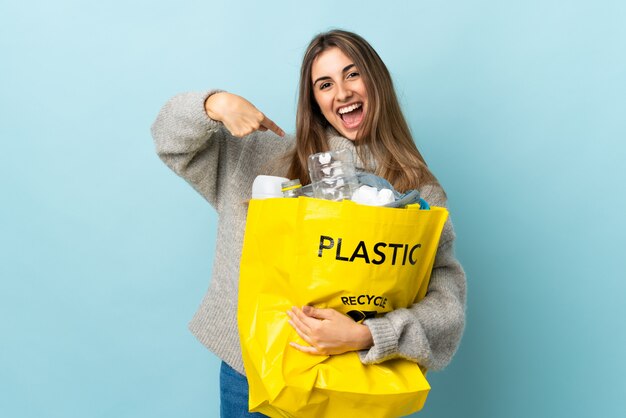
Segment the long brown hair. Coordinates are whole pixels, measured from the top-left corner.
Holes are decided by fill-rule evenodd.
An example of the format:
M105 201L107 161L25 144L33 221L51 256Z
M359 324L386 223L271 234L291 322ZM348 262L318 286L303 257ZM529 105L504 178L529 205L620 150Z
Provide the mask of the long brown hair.
M334 30L317 35L310 43L303 58L300 76L299 94L296 125L296 146L287 157L290 162L288 178L299 178L303 184L308 184L310 180L307 168L307 157L311 154L329 150L326 131L330 125L323 115L314 97L311 74L313 61L319 54L332 47L336 47L353 60L363 79L368 95L368 109L357 135L355 142L357 152L364 162L370 160L365 154L366 148L376 163L375 173L388 180L400 192L430 184L438 184L414 143L408 126L400 108L389 72L380 57L367 41L356 34L342 30Z

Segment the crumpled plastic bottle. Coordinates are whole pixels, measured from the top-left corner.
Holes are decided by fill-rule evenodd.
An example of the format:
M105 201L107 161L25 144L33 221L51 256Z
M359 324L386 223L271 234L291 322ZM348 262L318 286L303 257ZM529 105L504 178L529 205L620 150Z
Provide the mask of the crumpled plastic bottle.
M308 168L311 179L313 192L313 196L317 198L336 201L347 199L351 199L354 192L358 189L359 185L351 153L347 149L324 152L310 155L308 159Z

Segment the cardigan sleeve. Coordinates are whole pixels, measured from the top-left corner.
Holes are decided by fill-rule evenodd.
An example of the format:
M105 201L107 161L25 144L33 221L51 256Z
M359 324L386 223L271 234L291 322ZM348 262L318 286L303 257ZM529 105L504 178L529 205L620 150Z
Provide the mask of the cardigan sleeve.
M455 235L451 220L448 218L442 232L426 296L419 302L410 307L395 310L377 318L367 319L364 323L370 330L375 344L369 349L358 352L361 360L365 364L379 363L394 358L404 358L414 361L428 369L435 370L443 369L451 360L458 347L464 328L465 321L466 281L465 273L454 254L454 245ZM445 206L446 202L444 191L439 187L427 186L422 191L423 198L434 206Z

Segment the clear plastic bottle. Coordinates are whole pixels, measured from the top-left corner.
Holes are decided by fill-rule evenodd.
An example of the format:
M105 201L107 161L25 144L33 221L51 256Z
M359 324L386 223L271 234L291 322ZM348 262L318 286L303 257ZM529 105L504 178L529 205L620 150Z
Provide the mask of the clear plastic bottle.
M308 159L308 168L311 179L314 197L322 199L337 201L347 199L351 199L352 195L358 188L359 184L354 165L352 155L349 150L343 149L343 150L324 152L310 155Z
M281 183L281 190L284 197L288 198L297 197L302 195L302 187L301 183L299 179L294 179Z

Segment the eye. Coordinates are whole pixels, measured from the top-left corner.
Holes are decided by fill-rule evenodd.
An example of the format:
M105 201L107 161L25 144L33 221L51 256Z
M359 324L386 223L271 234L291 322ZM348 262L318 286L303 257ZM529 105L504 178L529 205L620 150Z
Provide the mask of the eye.
M328 82L327 82L320 83L320 87L319 85L320 90L322 90L330 86L330 83Z
M352 72L348 74L347 78L351 78L358 77L360 75L359 72Z

